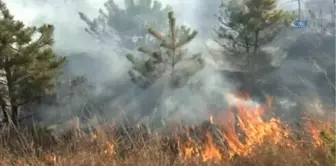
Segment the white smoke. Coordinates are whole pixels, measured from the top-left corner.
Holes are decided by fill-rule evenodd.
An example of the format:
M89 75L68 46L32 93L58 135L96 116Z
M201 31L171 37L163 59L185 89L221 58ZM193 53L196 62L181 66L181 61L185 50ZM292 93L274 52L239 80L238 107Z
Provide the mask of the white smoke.
M141 92L130 83L125 81L129 79L125 73L129 67L128 61L122 56L117 56L112 47L99 50L95 40L84 31L86 24L79 18L78 13L80 11L92 18L97 16L99 8L103 8L103 5L106 0L43 0L4 0L16 19L20 20L29 25L39 25L43 23L49 23L55 25L55 49L66 53L73 52L89 52L93 56L99 57L109 64L110 69L101 74L111 80L117 80L111 93L120 93L117 99L110 103L111 108L115 108L119 105L125 105L124 109L128 109L135 112L139 110L141 103L145 109L149 104L147 103L158 99L153 94L157 93L155 89L145 93ZM210 103L219 107L224 107L225 105L223 93L234 89L234 86L221 77L216 71L218 67L211 58L206 58L207 66L202 72L196 75L194 80L195 84L195 91L185 88L181 89L177 91L169 92L169 95L164 97L160 106L162 110L167 110L164 114L170 115L172 110L177 111L179 117L196 120L201 117L204 117L208 110L206 103ZM164 4L168 4L172 6L176 16L178 24L186 24L193 28L197 29L205 24L209 24L207 20L201 19L199 14L201 10L205 10L203 4L204 0L161 0ZM203 52L205 57L210 57L207 48L203 46L208 39L198 38L189 49L192 53L199 52ZM291 10L297 10L297 3L290 0L280 0L279 7ZM117 3L123 6L123 0L116 0ZM203 80L200 87L198 80ZM88 68L91 66L79 66L84 68ZM101 89L101 92L106 92L106 89ZM221 0L216 0L219 4Z

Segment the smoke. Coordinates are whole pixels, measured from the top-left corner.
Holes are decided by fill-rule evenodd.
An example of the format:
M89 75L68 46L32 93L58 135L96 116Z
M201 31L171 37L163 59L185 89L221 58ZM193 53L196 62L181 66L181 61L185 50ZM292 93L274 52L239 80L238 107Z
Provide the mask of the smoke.
M49 0L38 0L34 1L22 0L4 0L4 1L15 16L16 19L20 20L29 25L40 25L43 23L49 23L56 26L55 39L55 48L64 51L80 52L95 51L98 47L93 39L83 30L86 26L84 22L79 18L78 13L80 11L92 18L98 15L98 8L103 8L103 5L107 0L82 0L84 1L68 0L55 1ZM198 5L202 1L195 1L191 0L187 1L169 0L171 1L165 0L161 3L172 5L175 12L181 23L189 24L193 27L197 26L201 20L197 23L194 11L198 9ZM122 7L124 7L123 0L116 0L115 2ZM187 13L185 9L189 9Z
M95 40L84 31L85 23L79 18L78 13L80 11L92 18L98 15L98 8L103 8L103 3L107 0L61 0L57 1L51 0L37 0L33 1L25 0L4 0L15 17L29 25L39 25L43 23L49 23L55 25L56 29L55 34L55 50L63 55L69 55L83 52L94 58L87 61L96 61L101 65L101 69L93 69L90 63L76 65L71 67L77 70L89 70L91 74L87 76L96 88L87 98L72 100L69 109L71 111L83 106L87 100L92 100L90 111L97 112L104 112L105 117L110 117L118 120L120 116L132 115L133 119L155 119L166 118L183 120L191 123L198 122L209 116L208 113L214 109L223 109L227 106L224 93L235 90L235 85L223 78L219 72L218 64L211 58L206 58L207 66L192 79L189 86L176 90L169 90L164 85L166 80L162 80L149 89L145 91L135 86L129 79L127 72L130 67L129 63L124 56L121 56L110 47L100 47ZM200 34L196 41L189 47L190 53L202 52L204 57L208 57L209 51L204 46L210 39L209 33L216 22L215 11L215 6L219 6L221 0L213 0L213 2L207 3L203 0L162 0L163 4L168 4L172 6L176 16L178 24L186 24L195 29L199 30ZM273 80L277 80L282 79L283 82L289 84L296 84L298 81L290 82L295 79L287 76L295 70L294 67L299 68L306 72L310 70L306 63L302 62L291 66L295 61L293 60L279 72ZM293 10L297 9L297 5L284 0L279 2L279 6L283 8ZM44 118L53 118L57 116L50 113L45 113ZM116 2L123 6L123 0L116 0ZM281 47L275 41L272 47ZM65 111L51 109L47 112ZM288 49L280 52L287 55ZM290 35L297 34L297 33L291 31ZM308 86L315 87L315 83ZM220 69L226 66L220 65ZM75 112L81 115L82 112Z
M105 69L110 71L110 73L106 73L103 80L119 78L126 71L120 71L126 68L127 62L125 58L121 56L117 56L114 54L124 54L122 53L116 53L113 46L107 46L103 48L88 34L84 30L87 25L79 18L78 13L80 11L86 14L91 18L95 18L98 14L98 9L105 7L103 5L107 0L85 0L81 1L71 0L63 0L59 1L43 0L30 1L26 0L6 0L4 1L15 16L16 19L20 20L29 25L40 25L44 23L49 23L55 25L56 28L54 37L55 41L54 49L63 56L66 56L84 52L100 61L104 61L104 66L112 66L112 68ZM202 25L210 25L208 28L200 32L198 36L202 36L211 28L211 23L209 24L210 19L213 23L215 19L212 15L214 12L207 17L201 17L211 9L204 10L202 5L204 1L198 0L197 1L191 0L186 1L172 0L164 0L159 2L161 2L165 5L170 5L172 6L179 23L188 25L192 28L199 30ZM204 51L204 41L201 39L196 39L199 41L193 43L193 50L198 49L197 51ZM116 0L115 2L122 7L124 6L124 0ZM214 0L215 6L220 4L220 0ZM76 67L75 71L78 68L84 68L81 66ZM201 8L203 12L198 12ZM100 71L96 71L98 74Z
M329 33L330 32L334 31L335 26L331 25L330 27L326 26L332 22L330 18L330 13L313 19L304 11L305 19L307 19L309 23L309 28L304 29L297 33L293 32L285 35L295 37L295 41L289 45L287 52L286 50L287 57L282 60L280 67L267 78L268 80L272 80L273 84L281 86L283 91L279 94L278 101L281 105L290 106L283 101L289 100L297 102L294 104L292 101L292 109L286 108L292 111L287 118L288 119L298 116L293 109L302 107L307 110L307 107L313 107L311 103L320 102L325 106L328 107L335 107L335 42L335 36ZM311 11L319 13L317 8L325 8L322 6L317 5L313 8L309 8ZM319 25L315 25L317 19L321 24ZM331 1L324 1L331 5ZM322 114L327 112L318 112ZM320 100L316 100L317 97ZM329 21L326 20L327 17Z
M89 100L93 100L93 105L90 111L102 111L110 117L116 116L117 109L126 114L132 114L133 118L138 114L143 116L152 114L151 110L155 109L159 110L158 116L170 116L173 110L178 110L178 116L196 113L197 117L208 117L203 115L207 109L203 96L196 91L193 91L186 88L175 91L169 91L167 87L163 87L158 83L146 91L140 89L130 82L127 72L130 67L129 63L124 56L116 55L120 53L114 51L112 46L100 47L95 40L84 31L85 23L79 18L78 13L80 11L92 18L97 16L99 8L103 8L103 3L107 0L87 0L83 1L67 0L60 1L42 0L38 1L14 0L4 0L16 19L20 20L29 25L40 25L43 23L48 23L52 24L56 27L55 34L55 50L60 54L64 56L70 55L70 60L82 62L88 61L97 62L102 65L100 69L95 69L90 62L81 65L72 62L70 67L74 71L90 71L91 75L87 75L91 83L95 84L96 89L85 98L77 97L71 100L70 106L64 106L63 110L58 110L54 108L49 111L43 113L43 117L46 119L55 117L55 112L63 112L67 116L72 110L76 110L84 105ZM211 28L210 18L215 21L214 12L208 17L202 15L210 10L208 9L204 10L203 1L200 0L196 1L192 0L188 1L171 0L169 1L160 1L172 6L176 16L178 24L185 24L200 31L200 37L189 48L190 54L198 52L203 52L207 54L201 38ZM207 67L202 73L197 76L199 80L206 75L210 77L209 82L205 82L207 88L205 92L215 91L215 82L223 82L214 72L214 69ZM71 55L83 52L95 59L91 59L83 56L71 57ZM181 116L187 119L195 121L198 118L187 116ZM115 2L123 6L123 0L119 0ZM219 0L212 5L220 5ZM76 114L82 114L82 112L76 112ZM207 62L212 59L206 59ZM207 96L213 96L208 93ZM202 12L198 11L202 8ZM210 25L205 27L202 25ZM96 78L98 76L103 78ZM104 83L109 85L102 85Z

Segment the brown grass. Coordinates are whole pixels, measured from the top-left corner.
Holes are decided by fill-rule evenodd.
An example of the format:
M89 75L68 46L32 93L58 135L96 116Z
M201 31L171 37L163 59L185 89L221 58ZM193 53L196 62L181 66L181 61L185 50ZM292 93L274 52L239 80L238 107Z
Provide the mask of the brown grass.
M335 141L326 138L323 146L315 147L311 140L305 139L308 135L298 134L291 140L295 142L296 148L291 148L285 147L281 145L276 145L267 141L255 148L254 152L248 156L235 156L230 159L203 162L200 158L196 157L186 160L182 160L178 155L178 145L175 138L170 135L156 134L158 133L150 134L143 132L136 132L119 134L118 139L113 131L108 132L98 128L91 134L81 132L78 130L69 132L63 136L53 137L47 129L37 128L32 132L19 132L12 130L3 131L1 137L0 165L24 166L29 165L34 166L38 165L77 166L91 166L95 165L99 166L140 165L156 165L160 166L169 165L210 165L233 166L249 165L254 166L328 166L334 166L335 162L334 151Z

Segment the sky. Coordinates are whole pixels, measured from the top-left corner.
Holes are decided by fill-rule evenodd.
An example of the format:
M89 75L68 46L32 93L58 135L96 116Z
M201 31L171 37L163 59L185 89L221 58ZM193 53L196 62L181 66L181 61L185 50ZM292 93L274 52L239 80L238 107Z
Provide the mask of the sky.
M65 51L78 51L83 52L92 50L95 42L89 35L84 32L85 25L78 15L78 11L82 11L90 17L92 18L96 16L99 8L102 8L104 3L107 0L4 0L8 7L17 19L18 19L29 25L39 25L43 23L50 23L56 26L55 35L55 48L61 48ZM203 21L195 18L195 12L196 12L203 7L199 4L200 0L161 0L161 2L165 4L169 3L173 8L179 20L177 21L185 20L189 22L183 21L182 22L193 26ZM292 9L296 6L292 0L281 0L279 3L281 7ZM115 0L115 2L123 6L123 0Z
M103 7L103 5L106 0L38 0L4 0L8 7L14 15L16 19L18 19L24 22L29 25L39 25L43 23L50 23L56 26L55 35L55 44L57 48L65 48L69 50L89 51L94 41L89 35L84 32L85 25L83 21L78 17L78 11L82 11L90 17L92 18L96 16L98 12L98 9ZM196 5L190 5L193 2L190 0L188 1L170 0L170 5L177 9L182 9L189 5L189 11L195 10L191 9ZM123 6L123 0L116 0L116 2ZM183 14L185 18L190 17L188 13L184 12ZM177 11L177 13L183 13ZM162 2L165 3L166 0Z

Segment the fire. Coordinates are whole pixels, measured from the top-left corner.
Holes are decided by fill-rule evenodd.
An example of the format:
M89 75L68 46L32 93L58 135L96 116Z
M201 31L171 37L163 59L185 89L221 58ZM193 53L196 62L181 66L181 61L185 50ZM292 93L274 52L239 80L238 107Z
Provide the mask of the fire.
M238 120L227 122L222 123L231 123L225 127L224 126L225 137L229 145L231 152L231 156L235 154L245 156L250 155L255 147L259 146L267 140L272 141L272 143L277 144L279 143L288 137L288 131L282 128L282 125L279 119L272 118L268 121L263 120L263 116L266 110L269 106L269 102L266 108L258 105L252 106L248 106L244 105L243 101L239 101L236 106L236 118L231 107L230 111L229 109L231 118L235 118ZM238 125L239 132L234 130ZM240 138L244 136L244 144Z
M115 151L116 153L115 149L115 145L112 143L108 141L105 142L106 148L104 152L106 154L111 155L115 155Z
M183 148L181 152L180 157L181 157L185 160L190 159L195 156L199 156L199 150L197 146L194 146L192 142L188 141L184 144L183 143Z
M197 156L196 153L199 153L203 161L216 160L220 160L225 158L229 159L236 155L245 156L253 155L253 150L266 141L270 141L274 144L282 144L290 147L294 147L287 138L289 137L289 130L284 127L279 119L273 118L267 121L263 119L266 110L271 108L271 104L272 98L268 98L266 106L262 106L249 102L248 95L239 94L239 97L228 95L228 99L231 105L228 111L226 111L220 116L216 116L217 118L210 116L209 119L210 125L215 125L223 137L220 139L215 139L210 131L205 131L205 141L201 147L190 142L192 142L189 131L187 132L188 142L182 146L183 158L187 159L193 156ZM227 147L223 147L225 152L220 151L217 142L226 143ZM229 157L224 157L226 153Z
M207 132L206 135L206 140L204 148L204 151L202 155L203 161L213 160L222 159L222 156L220 152L216 146L213 141L213 138L210 132Z
M57 156L52 154L49 154L44 156L44 161L49 164L56 164L57 162Z
M308 113L305 113L304 118L303 116L305 130L309 133L312 140L314 146L317 147L321 147L325 141L321 133L323 132L327 134L328 135L335 135L335 121L334 114L331 115L333 119L328 119L331 117L327 114L334 113L334 107L333 110L332 110L322 103L322 101L315 96L312 102L310 103L312 104L307 107Z
M311 136L313 143L315 147L319 147L322 146L323 140L323 139L321 136L321 132L323 131L327 133L327 134L334 135L335 133L335 131L331 125L332 123L327 123L315 120L313 120L310 118L306 118L305 121L305 128Z
M290 137L290 129L279 118L269 118L265 115L271 114L273 97L268 97L264 105L253 103L247 94L232 95L228 94L226 96L229 103L228 110L219 113L211 112L208 121L197 127L193 126L189 127L183 126L179 126L173 135L176 135L176 142L173 142L173 152L178 154L181 160L188 161L196 159L204 162L224 160L229 160L236 156L251 157L255 157L255 151L259 148L265 148L262 147L265 143L279 146L287 148L295 148L301 146L293 143L295 142ZM313 121L306 120L305 128L310 134L316 146L321 146L323 143L320 133L322 128L326 128L325 123L317 123ZM110 140L106 141L105 142L104 153L110 157L112 156L117 157L116 153L119 146L117 140L111 141ZM91 134L92 140L97 140L99 134L97 133ZM51 158L50 161L56 162L56 158ZM327 131L332 131L331 127L329 127Z
M211 115L209 119L210 123L213 124L214 123L213 120L213 116Z
M211 114L208 121L198 128L187 128L184 130L185 141L178 136L178 145L181 159L188 160L197 158L204 162L210 161L229 160L235 156L252 157L255 155L258 148L265 148L264 145L275 145L279 147L294 149L298 148L302 144L296 144L297 138L294 132L290 130L289 126L287 125L278 118L273 117L271 118L267 117L272 114L273 106L272 107L273 97L268 96L265 104L262 105L254 103L250 100L249 95L240 93L237 96L228 94L226 96L229 103L229 107L227 111L223 111L218 115ZM316 121L306 121L306 126L305 130L309 132L316 146L321 146L323 142L321 135L322 127L329 134L334 135L334 130L330 125L326 126L326 123L316 123Z
M309 131L314 142L315 147L316 146L320 146L321 144L320 134L320 130L317 124L312 121L308 120L307 119L305 126L306 124L306 130Z

